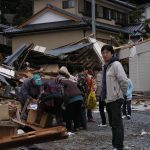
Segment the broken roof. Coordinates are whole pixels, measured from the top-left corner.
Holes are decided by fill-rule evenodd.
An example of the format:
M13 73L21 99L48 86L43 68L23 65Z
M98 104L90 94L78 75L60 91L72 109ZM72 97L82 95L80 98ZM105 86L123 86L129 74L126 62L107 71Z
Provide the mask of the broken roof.
M125 31L127 32L133 37L143 36L147 34L147 33L146 29L145 31L146 25L145 23L139 23L125 27L124 28Z
M55 56L56 57L66 54L74 52L83 48L90 48L92 45L92 43L87 43L81 44L83 43L80 44L72 45L59 48L58 48L51 50L46 51L46 53L44 54L51 56Z

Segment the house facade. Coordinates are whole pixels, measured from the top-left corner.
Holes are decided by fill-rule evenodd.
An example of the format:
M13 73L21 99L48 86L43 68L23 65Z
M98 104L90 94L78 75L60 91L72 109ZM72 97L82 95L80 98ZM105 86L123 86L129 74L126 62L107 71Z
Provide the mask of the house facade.
M136 8L135 7L134 5L129 3L116 0L96 0L96 6L95 4L96 12L96 21L112 25L121 26L119 25L124 26L129 23L129 12ZM34 0L34 13L37 13L43 6L44 8L47 3L50 3L55 6L70 12L75 14L78 15L86 17L91 17L91 0Z
M77 41L83 38L92 33L91 30L91 0L34 0L34 15L26 21L17 27L11 28L5 31L5 35L12 38L12 47L13 51L23 43L27 43L28 44L32 42L35 44L43 46L49 48L47 49L52 49L58 47ZM112 43L111 38L117 36L121 33L124 34L128 34L128 32L122 28L129 22L129 14L135 7L134 5L124 2L116 0L96 0L96 37L97 39L106 43Z

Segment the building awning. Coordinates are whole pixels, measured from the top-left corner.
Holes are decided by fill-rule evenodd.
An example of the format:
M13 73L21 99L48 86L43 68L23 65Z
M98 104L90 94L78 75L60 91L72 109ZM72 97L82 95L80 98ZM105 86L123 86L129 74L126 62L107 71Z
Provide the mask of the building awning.
M90 43L85 43L83 44L78 44L70 46L67 46L59 48L46 51L45 54L51 56L57 57L65 54L74 52L83 48L88 48L86 49L91 48L92 48L92 45L94 44Z

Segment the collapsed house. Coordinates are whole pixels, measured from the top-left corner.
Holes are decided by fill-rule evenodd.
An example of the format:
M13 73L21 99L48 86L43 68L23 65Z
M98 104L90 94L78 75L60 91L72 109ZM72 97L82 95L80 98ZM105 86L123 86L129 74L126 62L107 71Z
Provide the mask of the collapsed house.
M1 87L0 100L1 98L0 105L1 109L0 124L0 139L1 137L0 147L15 146L19 143L24 144L27 142L31 142L36 141L36 142L44 137L55 139L65 138L67 137L65 133L67 131L63 127L43 129L41 128L45 128L48 119L48 115L44 114L41 119L40 126L39 128L29 125L34 122L36 113L34 110L30 111L27 120L27 124L22 122L20 114L21 106L18 100L18 92L16 87L22 84L26 78L32 78L33 74L37 72L41 74L43 78L50 78L52 74L57 73L59 69L59 67L64 65L68 67L73 74L79 67L85 68L83 67L88 67L92 68L99 63L101 66L102 62L100 52L101 46L104 44L95 40L96 39L88 38L90 39L85 39L73 44L73 43L65 46L50 50L44 47L35 45L32 43L29 45L24 44L17 49L12 55L8 56L0 66L0 79ZM20 135L16 135L17 133L17 129L21 126L27 126L36 131L32 132L33 137L30 132L28 133L24 133ZM21 137L24 136L24 138Z

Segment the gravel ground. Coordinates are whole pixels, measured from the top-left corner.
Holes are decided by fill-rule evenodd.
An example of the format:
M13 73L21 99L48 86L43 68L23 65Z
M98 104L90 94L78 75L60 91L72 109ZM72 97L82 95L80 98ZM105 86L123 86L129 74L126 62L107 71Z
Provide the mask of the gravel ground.
M37 144L27 147L23 147L16 149L19 150L110 150L112 149L111 142L111 129L109 126L105 127L100 127L96 126L100 123L100 117L98 112L94 112L94 117L96 121L95 123L88 123L88 128L85 132L84 130L76 132L75 134L70 136L66 139L58 141L49 142ZM124 140L125 149L130 150L150 150L150 110L146 110L148 111L133 111L132 114L132 119L130 120L124 119L125 135L125 142ZM141 131L145 131L144 135L141 135Z

